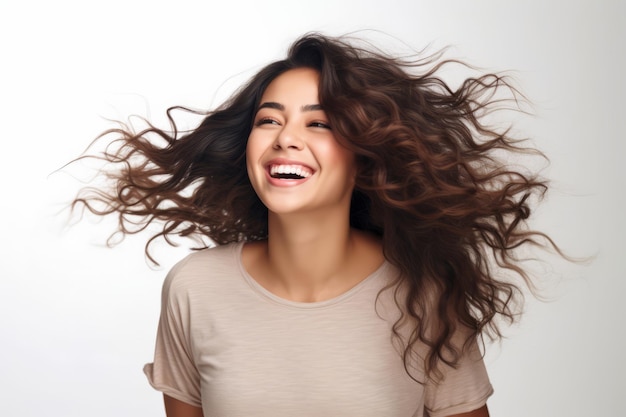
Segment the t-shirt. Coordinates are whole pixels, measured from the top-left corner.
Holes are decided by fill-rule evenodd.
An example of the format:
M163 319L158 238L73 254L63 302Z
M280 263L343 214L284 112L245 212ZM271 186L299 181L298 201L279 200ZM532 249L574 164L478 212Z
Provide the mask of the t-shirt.
M159 323L154 362L146 365L144 371L153 387L171 397L203 409L204 415L214 417L268 416L401 417L436 417L471 411L484 405L492 390L481 356L476 349L461 360L457 368L443 367L444 379L438 382L428 379L416 368L412 374L421 384L409 376L391 329L398 317L399 310L392 298L378 293L389 284L398 270L387 262L347 292L326 301L307 303L290 301L276 296L257 283L245 270L241 261L242 242L194 252L172 268L163 285L162 309Z

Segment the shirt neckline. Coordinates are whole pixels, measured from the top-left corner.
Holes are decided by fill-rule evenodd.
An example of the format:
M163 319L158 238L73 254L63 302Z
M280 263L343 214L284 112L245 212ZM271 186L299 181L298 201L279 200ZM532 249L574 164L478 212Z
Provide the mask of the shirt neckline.
M292 308L304 310L318 309L327 308L341 303L350 298L367 286L371 282L375 280L384 273L389 266L387 259L374 271L354 286L343 293L339 295L329 299L317 302L300 302L286 299L275 294L268 290L256 281L247 271L243 265L242 260L242 252L245 242L239 242L234 247L234 256L241 274L245 282L250 286L252 290L263 298L273 303Z

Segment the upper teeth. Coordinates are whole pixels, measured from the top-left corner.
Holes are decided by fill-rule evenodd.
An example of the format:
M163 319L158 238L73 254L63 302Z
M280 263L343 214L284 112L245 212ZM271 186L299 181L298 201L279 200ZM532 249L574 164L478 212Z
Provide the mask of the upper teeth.
M308 169L298 165L272 165L270 168L270 175L284 174L288 174L297 175L306 178L311 176L311 172Z

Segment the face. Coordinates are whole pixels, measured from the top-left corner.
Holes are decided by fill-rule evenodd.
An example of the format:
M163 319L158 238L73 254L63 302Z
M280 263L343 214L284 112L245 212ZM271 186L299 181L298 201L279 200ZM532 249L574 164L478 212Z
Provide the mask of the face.
M305 68L288 70L271 82L262 97L247 144L247 169L250 180L256 192L271 213L288 213L327 210L331 212L336 209L347 211L354 186L355 170L354 155L337 142L327 117L319 104L318 93L319 76L316 70Z

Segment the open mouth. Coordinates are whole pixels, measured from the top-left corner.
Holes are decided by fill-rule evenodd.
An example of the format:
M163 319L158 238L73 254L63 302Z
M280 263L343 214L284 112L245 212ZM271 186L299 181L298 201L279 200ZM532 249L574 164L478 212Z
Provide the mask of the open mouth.
M272 178L281 179L304 179L309 177L313 174L312 170L306 167L299 165L271 165L269 168L269 173Z

